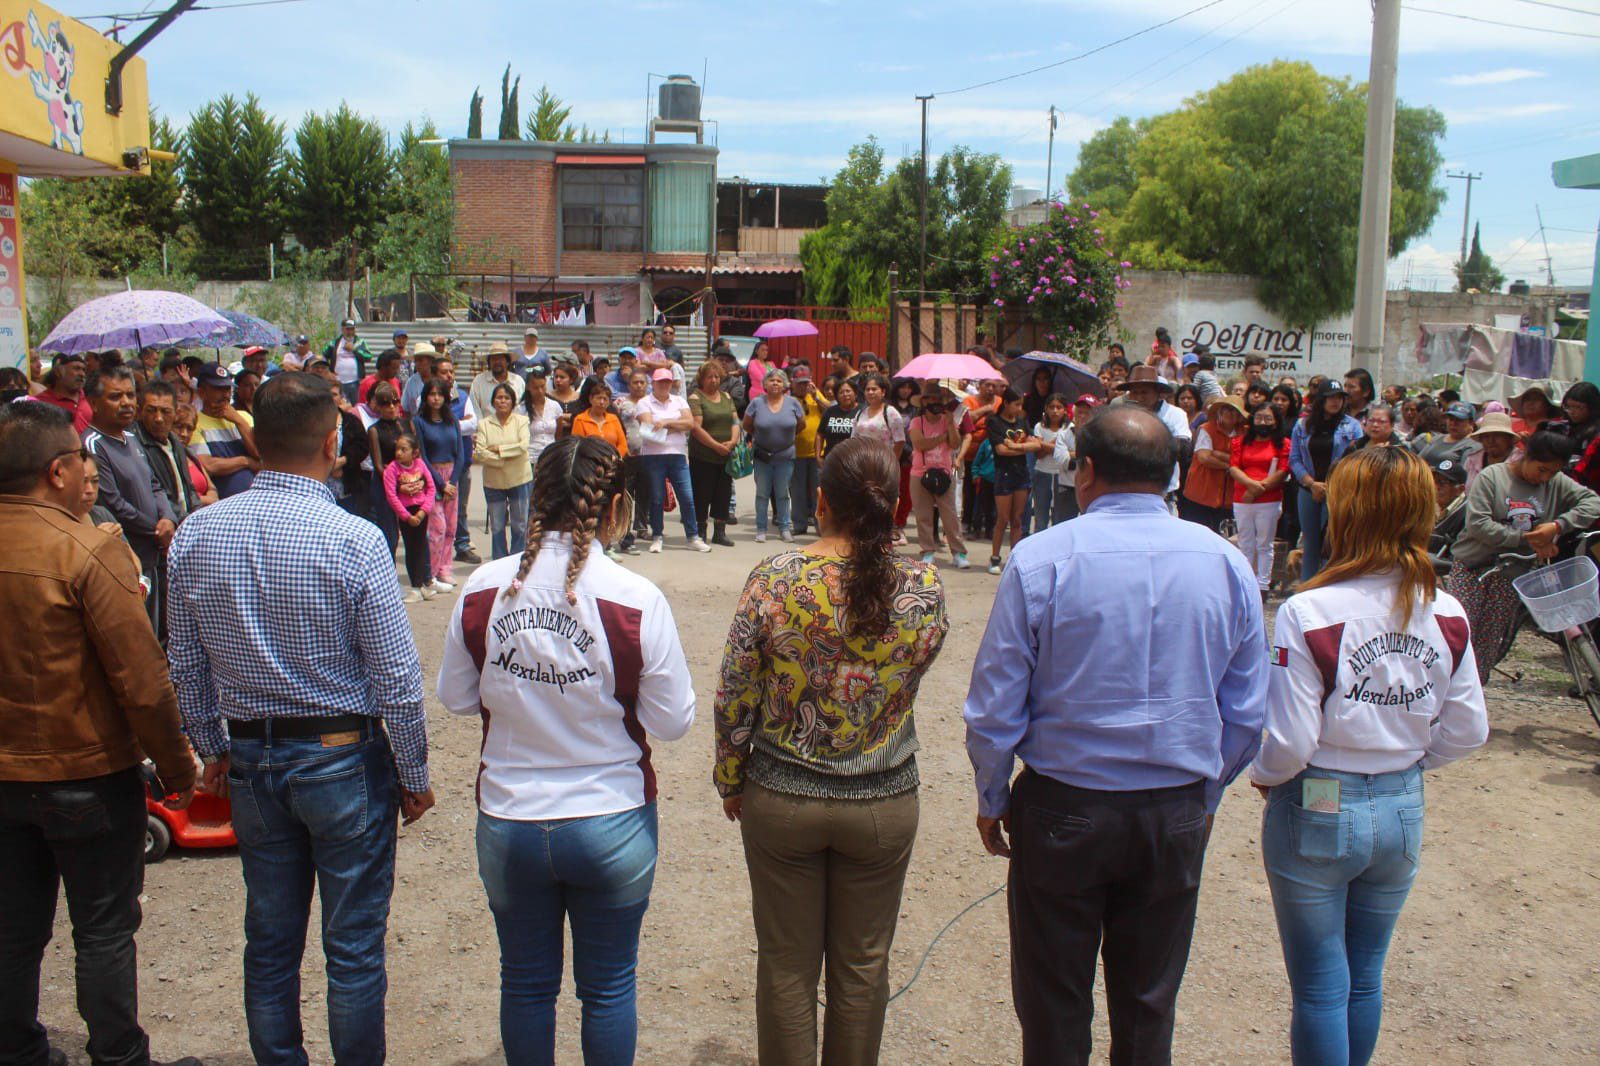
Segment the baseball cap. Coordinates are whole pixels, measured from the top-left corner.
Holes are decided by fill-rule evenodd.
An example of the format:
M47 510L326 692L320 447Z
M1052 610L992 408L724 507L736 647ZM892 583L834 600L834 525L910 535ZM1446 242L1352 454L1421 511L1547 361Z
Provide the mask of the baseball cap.
M537 328L531 326L525 329L524 334L525 337L533 337L537 338L539 335Z
M408 337L407 329L401 328L395 330L391 336L395 338L403 337Z
M1445 409L1444 414L1448 418L1472 421L1475 416L1475 411L1471 405L1463 401L1452 404Z
M810 366L801 362L787 369L792 380L798 379L809 380L812 376Z
M352 319L347 318L342 321L341 326L343 328L353 328L356 326L356 322Z
M663 367L655 370L651 376L652 381L672 381L674 377L672 371L668 368Z
M1101 402L1094 395L1083 395L1075 401L1075 406L1091 408L1101 405Z
M304 334L296 336L295 341L296 345L303 344L309 344L309 338Z
M637 358L637 351L634 347L628 346L623 346L618 349L618 353L619 358L625 354Z
M1192 352L1183 354L1181 361L1181 365L1185 367L1193 365L1198 365L1199 359L1198 355Z
M1460 485L1465 483L1467 475L1464 465L1458 460L1450 458L1442 458L1431 464L1431 469L1435 475L1453 484Z
M214 362L206 364L199 370L196 380L197 385L227 388L231 386L233 379L227 368L220 363Z
M264 346L256 345L244 348L242 354L245 357L249 357L268 351Z
M576 354L570 351L561 351L552 353L550 357L552 364L561 364L575 366L581 365Z

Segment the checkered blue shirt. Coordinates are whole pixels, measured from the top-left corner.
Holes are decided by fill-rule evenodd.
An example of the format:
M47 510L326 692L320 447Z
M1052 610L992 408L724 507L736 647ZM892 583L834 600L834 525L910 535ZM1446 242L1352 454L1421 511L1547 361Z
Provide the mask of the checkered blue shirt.
M427 745L420 663L389 552L379 528L340 509L324 484L300 476L262 470L249 490L192 513L172 541L168 559L169 661L186 732L201 755L221 755L228 747L221 721L348 714L383 717L390 737L402 786L413 792L428 788Z

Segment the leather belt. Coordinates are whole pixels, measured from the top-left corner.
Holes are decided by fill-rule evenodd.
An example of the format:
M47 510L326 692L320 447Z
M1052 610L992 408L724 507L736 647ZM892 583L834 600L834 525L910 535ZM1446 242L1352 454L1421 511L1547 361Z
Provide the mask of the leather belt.
M227 721L230 738L240 739L305 738L334 733L361 731L370 726L376 726L380 719L364 715L347 714L326 716L286 717Z

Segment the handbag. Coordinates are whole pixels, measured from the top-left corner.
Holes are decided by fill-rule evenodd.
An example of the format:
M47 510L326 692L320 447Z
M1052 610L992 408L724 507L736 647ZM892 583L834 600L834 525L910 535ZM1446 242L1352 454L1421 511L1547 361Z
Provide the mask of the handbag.
M924 471L920 478L921 486L934 497L941 497L951 488L952 478L950 472L943 469L930 467Z
M677 497L672 486L669 482L666 486L666 491L663 508L663 512L671 513L677 510L678 504Z
M725 462L725 471L729 477L736 480L751 475L753 471L753 458L751 446L747 441L741 440L734 448Z

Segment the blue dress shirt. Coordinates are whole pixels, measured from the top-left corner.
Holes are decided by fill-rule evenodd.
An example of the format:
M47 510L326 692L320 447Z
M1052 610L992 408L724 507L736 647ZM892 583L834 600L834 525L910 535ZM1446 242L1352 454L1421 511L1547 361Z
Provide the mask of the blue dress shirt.
M401 785L414 793L428 788L427 746L420 663L390 554L378 527L339 508L323 482L264 469L246 491L195 512L178 530L168 552L169 663L186 734L202 756L220 755L228 749L222 721L352 714L383 717L389 734Z
M996 818L1008 811L1014 758L1049 778L1089 790L1120 791L1165 788L1205 780L1208 810L1214 811L1227 784L1250 762L1260 743L1268 681L1268 662L1258 584L1248 563L1234 547L1205 527L1172 517L1159 495L1134 493L1100 496L1080 517L1029 537L1016 547L1000 581L990 619L975 661L964 714L982 815Z

